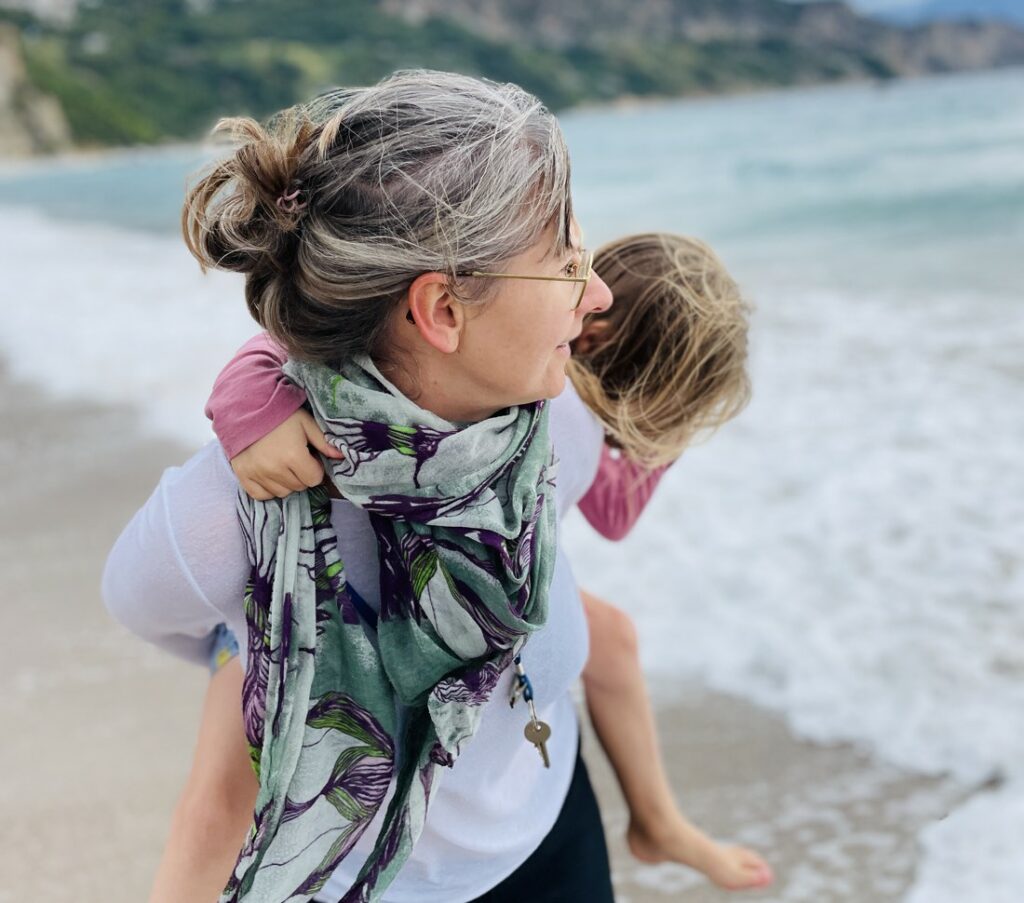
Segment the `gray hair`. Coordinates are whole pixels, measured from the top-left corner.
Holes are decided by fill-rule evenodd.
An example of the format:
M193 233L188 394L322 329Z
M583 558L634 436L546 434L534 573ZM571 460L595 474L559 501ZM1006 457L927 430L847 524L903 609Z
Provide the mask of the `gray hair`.
M216 164L188 191L182 215L186 243L201 265L246 273L246 301L253 317L296 357L335 364L356 354L380 353L390 316L417 275L434 271L447 273L460 300L480 301L486 288L458 275L475 270L492 270L537 242L544 230L555 223L560 252L568 246L571 209L568 153L557 121L538 99L518 87L444 72L415 70L396 73L372 87L334 90L307 104L282 111L264 127L248 118L221 120L214 133L228 132L239 145L232 156Z

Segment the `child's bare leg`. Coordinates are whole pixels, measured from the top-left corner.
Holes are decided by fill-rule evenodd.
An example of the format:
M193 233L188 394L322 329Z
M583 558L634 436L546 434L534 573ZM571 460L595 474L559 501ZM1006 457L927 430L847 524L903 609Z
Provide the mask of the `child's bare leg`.
M227 883L251 821L258 785L250 764L241 711L242 669L235 657L212 676L206 696L192 768L175 810L168 839L151 892L150 903L171 903L215 901Z
M642 861L657 862L671 859L699 870L722 888L739 889L764 886L772 880L771 870L758 855L744 848L722 846L686 820L676 805L660 753L654 716L639 662L636 630L630 618L623 611L581 590L590 630L590 655L582 676L588 708L596 733L612 765L631 813L627 841L633 854Z

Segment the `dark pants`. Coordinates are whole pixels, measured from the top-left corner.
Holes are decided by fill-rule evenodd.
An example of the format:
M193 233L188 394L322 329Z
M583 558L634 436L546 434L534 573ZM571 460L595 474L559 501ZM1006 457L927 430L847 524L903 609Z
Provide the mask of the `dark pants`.
M605 837L599 811L584 762L578 752L574 773L566 799L554 826L531 856L513 874L472 903L614 903Z

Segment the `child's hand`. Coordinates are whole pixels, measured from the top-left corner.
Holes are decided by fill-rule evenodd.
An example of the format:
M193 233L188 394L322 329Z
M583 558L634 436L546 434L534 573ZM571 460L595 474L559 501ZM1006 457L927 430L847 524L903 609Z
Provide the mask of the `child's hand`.
M282 498L294 492L318 485L324 480L323 464L308 450L308 444L327 457L339 459L344 456L341 452L329 445L313 417L305 409L300 409L268 434L248 447L231 459L230 464L241 486L253 499L265 501L275 497Z

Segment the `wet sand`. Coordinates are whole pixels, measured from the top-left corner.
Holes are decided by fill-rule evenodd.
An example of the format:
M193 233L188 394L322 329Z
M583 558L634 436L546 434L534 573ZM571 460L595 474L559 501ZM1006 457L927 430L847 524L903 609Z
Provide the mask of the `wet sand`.
M680 804L689 819L717 838L754 848L770 862L777 876L773 886L762 892L732 894L714 887L693 871L673 863L646 865L630 857L624 839L628 819L610 769L592 737L587 737L588 762L602 807L618 903L708 903L729 898L800 903L891 903L902 900L913 879L918 857L916 836L922 826L945 816L968 792L954 781L919 777L877 762L847 745L822 746L795 739L782 720L743 701L690 685L678 687L673 703L657 707L663 754Z
M49 902L139 903L145 900L175 799L188 767L207 674L134 639L108 618L99 597L99 579L106 553L123 525L154 487L162 470L188 456L187 448L142 437L136 417L124 409L57 402L0 374L0 502L0 568L6 579L0 620L7 656L7 692L0 696L0 903ZM779 880L766 894L743 894L744 900L897 902L914 875L918 827L942 816L965 791L951 782L914 777L878 763L848 747L822 747L796 740L778 717L693 685L679 685L658 712L665 755L686 814L710 832L760 849L775 867ZM627 819L609 770L592 736L584 746L605 815L619 903L677 900L696 903L727 898L688 869L671 864L645 866L630 858L621 839Z
M100 600L99 580L106 553L127 520L152 489L164 467L182 460L186 451L171 444L140 439L136 420L125 410L57 403L5 378L0 383L0 416L4 425L0 448L0 496L4 514L0 531L0 568L6 579L0 619L7 657L7 692L0 696L3 737L0 749L0 901L14 903L31 900L136 903L145 900L174 799L186 771L206 677L200 669L178 662L128 635L108 618Z

